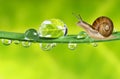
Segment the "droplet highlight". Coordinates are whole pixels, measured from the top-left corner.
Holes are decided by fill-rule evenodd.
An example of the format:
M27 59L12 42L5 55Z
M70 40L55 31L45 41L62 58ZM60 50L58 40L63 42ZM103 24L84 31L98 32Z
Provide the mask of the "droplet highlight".
M64 22L59 19L49 19L51 20L46 20L42 22L39 28L38 32L40 37L53 38L58 38L64 36L68 35L67 34L67 29L68 31L66 24L64 24Z
M75 43L69 43L68 46L69 49L74 50L77 48L77 44Z
M5 44L7 46L11 44L12 42L12 40L7 39L3 39L1 40L4 46Z
M56 46L56 43L40 43L40 48L45 51L48 51L52 49Z
M31 42L23 41L22 44L23 47L27 47L26 48L31 46Z

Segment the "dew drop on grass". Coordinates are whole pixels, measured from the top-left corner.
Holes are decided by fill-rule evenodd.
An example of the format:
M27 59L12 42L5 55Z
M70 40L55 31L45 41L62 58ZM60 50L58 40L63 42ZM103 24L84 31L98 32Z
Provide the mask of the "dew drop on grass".
M68 48L72 50L75 50L77 48L77 44L75 43L68 43Z
M78 39L86 38L87 37L87 33L83 31L81 31L77 36Z
M97 47L99 45L96 43L92 43L93 48L94 47Z
M117 30L118 29L114 28L113 32L117 32Z
M11 44L12 42L12 40L7 39L3 39L1 40L3 44L7 46Z
M23 41L22 44L23 47L27 47L26 48L31 46L31 42L25 41Z
M40 43L40 48L45 51L49 51L50 50L56 46L56 43Z
M40 37L53 38L58 38L66 35L67 33L67 27L65 23L64 25L64 22L59 19L49 19L51 20L46 20L42 22L39 28L38 32Z
M13 43L17 45L20 44L20 41L16 40L12 41L15 42Z
M28 40L37 40L39 35L38 36L38 32L34 29L28 29L25 33L25 39Z

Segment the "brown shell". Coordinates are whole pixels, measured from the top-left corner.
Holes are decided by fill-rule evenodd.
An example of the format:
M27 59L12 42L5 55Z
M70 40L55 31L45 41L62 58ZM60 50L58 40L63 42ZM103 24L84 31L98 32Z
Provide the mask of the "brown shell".
M103 16L100 16L102 17L98 17L94 22L93 21L92 28L98 31L99 33L105 37L107 37L111 35L113 31L113 23L111 19L107 17Z

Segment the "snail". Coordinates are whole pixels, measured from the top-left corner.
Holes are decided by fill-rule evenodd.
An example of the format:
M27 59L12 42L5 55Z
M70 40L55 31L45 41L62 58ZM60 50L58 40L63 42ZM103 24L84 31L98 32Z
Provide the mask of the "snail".
M88 23L83 21L80 15L78 16L76 16L79 20L77 24L79 26L83 28L88 35L90 37L94 39L99 39L103 40L108 39L112 39L115 37L113 36L112 36L114 25L113 27L113 23L111 19L105 16L101 16L96 19L93 23L92 25L88 24Z

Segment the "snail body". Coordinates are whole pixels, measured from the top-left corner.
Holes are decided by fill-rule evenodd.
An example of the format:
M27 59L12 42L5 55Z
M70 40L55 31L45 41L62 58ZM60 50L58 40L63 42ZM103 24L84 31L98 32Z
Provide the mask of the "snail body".
M113 23L111 19L105 16L98 17L93 23L92 25L88 24L88 23L83 21L81 17L79 15L79 22L76 24L81 27L82 27L91 38L96 39L111 39L115 37L112 36L113 28L114 28Z

